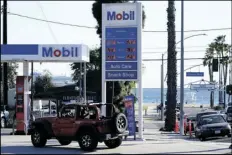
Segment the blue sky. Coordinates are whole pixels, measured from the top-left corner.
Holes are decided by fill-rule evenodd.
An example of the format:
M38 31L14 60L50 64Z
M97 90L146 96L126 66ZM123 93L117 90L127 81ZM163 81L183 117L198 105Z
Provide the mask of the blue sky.
M8 43L13 44L86 44L91 48L99 46L100 41L95 29L89 29L58 25L44 22L37 21L20 17L9 15L8 18ZM96 26L96 21L93 17L91 8L93 2L89 1L87 2L81 1L77 2L45 1L38 2L34 1L9 1L8 3L10 12L38 18L74 24L92 26ZM185 30L202 29L227 28L231 27L231 2L227 1L185 1ZM225 30L223 31L193 32L189 33L185 33L185 38L186 37L196 34L206 33L208 36L200 36L189 39L185 41L185 58L203 57L205 49L210 42L219 35L226 35L226 41L231 44L231 30ZM142 1L147 16L144 30L166 30L167 16L166 11L167 5L167 1ZM167 51L167 33L144 33L142 34L143 40L142 44L143 48L143 59L149 58L160 59L161 57L161 53ZM160 67L161 61L155 61L151 62L143 62L146 67L143 77L143 88L155 88L160 87ZM70 76L72 72L68 63L44 63L41 65L37 62L34 66L35 70L40 71L47 69L54 75L65 75ZM176 30L180 30L180 3L179 0L176 4ZM208 72L207 67L196 67L190 71L200 71L205 72L204 80L208 80ZM192 61L185 61L185 69L195 65L202 64L201 60L196 60ZM185 84L202 79L203 78L193 78L185 77ZM18 70L19 75L22 75L22 63ZM176 33L176 40L180 41L180 33ZM216 81L219 74L215 73L214 72ZM180 66L180 61L178 61L178 73ZM180 53L176 56L180 59ZM178 86L180 80L178 75ZM165 73L167 67L165 64Z

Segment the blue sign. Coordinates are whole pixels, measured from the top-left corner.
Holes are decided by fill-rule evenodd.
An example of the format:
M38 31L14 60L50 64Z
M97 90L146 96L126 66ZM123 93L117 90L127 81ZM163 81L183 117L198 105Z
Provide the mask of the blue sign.
M137 53L137 28L135 27L127 27L125 28L106 28L105 31L105 68L106 72L105 75L105 79L112 80L121 80L119 79L128 80L137 80L137 64L138 66L137 60L138 62Z
M136 131L135 116L134 107L135 97L132 95L128 96L125 96L124 101L125 106L126 110L125 113L126 111L127 121L128 119L128 124L129 136L133 135L135 136Z
M107 69L105 70L137 70L137 62L106 62L105 68Z
M137 71L106 71L105 76L106 79L110 79L114 80L113 79L115 80L126 79L124 80L129 79L137 79Z
M204 72L186 72L186 76L199 77L203 77L204 76Z
M22 45L14 44L11 44L7 45L1 45L1 55L38 55L38 49L39 45Z

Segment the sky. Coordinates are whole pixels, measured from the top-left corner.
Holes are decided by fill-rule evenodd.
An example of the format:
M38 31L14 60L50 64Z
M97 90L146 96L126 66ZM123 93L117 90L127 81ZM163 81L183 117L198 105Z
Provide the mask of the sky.
M8 44L85 44L89 46L89 48L99 47L100 41L95 29L91 29L66 26L49 23L33 20L11 15L8 15ZM15 13L37 18L73 24L90 26L93 27L98 24L92 14L92 1L68 1L64 2L60 1L8 1L8 11ZM185 1L184 16L184 30L212 29L223 28L231 28L231 1ZM204 53L209 43L210 43L219 35L226 35L226 42L231 45L231 29L229 30L198 32L189 32L184 33L184 37L205 33L205 36L202 35L188 39L184 41L184 47L185 51L184 56L186 58L199 58L204 57ZM154 30L163 31L167 30L167 15L166 10L168 5L167 1L142 1L146 12L145 31ZM167 51L167 32L162 32L154 33L142 32L142 59L161 59L161 54ZM160 69L161 61L143 61L145 68L142 78L143 84L143 88L159 88L161 79ZM70 67L70 63L42 63L34 63L34 71L41 71L45 69L49 70L54 75L62 75L71 76L72 72ZM184 81L187 87L190 82L198 81L202 79L209 80L208 71L207 67L200 66L187 71L205 72L204 77L185 77ZM180 1L176 1L176 31L180 31L181 27L181 5ZM186 69L192 66L202 64L202 60L184 60L184 67ZM180 41L181 33L176 32L176 42ZM19 63L18 75L22 75L22 64ZM178 73L180 72L180 61L178 61L177 66ZM218 73L214 73L215 80L218 80ZM164 74L167 70L167 63L164 66ZM177 51L180 51L180 44L177 44ZM178 87L180 82L180 76L178 75ZM177 58L180 58L180 52L178 52Z

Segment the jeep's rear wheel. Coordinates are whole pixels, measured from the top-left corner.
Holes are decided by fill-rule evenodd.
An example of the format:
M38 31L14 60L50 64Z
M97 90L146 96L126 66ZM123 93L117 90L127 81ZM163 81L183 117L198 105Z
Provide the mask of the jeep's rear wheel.
M105 140L104 142L107 147L112 149L115 148L119 147L120 146L122 142L122 138L120 137L119 137L115 139Z
M126 114L120 113L117 115L116 116L115 120L116 130L117 133L122 133L126 131L128 124L127 119L125 115Z
M47 140L45 134L42 130L34 129L34 130L31 135L31 141L34 147L44 147L46 144Z
M58 142L62 145L68 145L73 141L69 140L58 139Z
M81 133L78 139L79 144L81 149L85 151L91 151L95 150L98 144L97 138L95 137L93 133L89 132L84 132L82 133Z

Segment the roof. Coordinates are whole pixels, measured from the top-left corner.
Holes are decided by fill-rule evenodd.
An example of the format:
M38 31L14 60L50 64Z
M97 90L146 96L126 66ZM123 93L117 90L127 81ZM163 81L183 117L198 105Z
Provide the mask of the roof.
M219 113L216 111L205 111L203 112L196 113L198 114L196 115L200 114L213 113Z
M203 117L216 116L224 116L221 114L208 114L210 115L206 115L202 116L203 119Z

